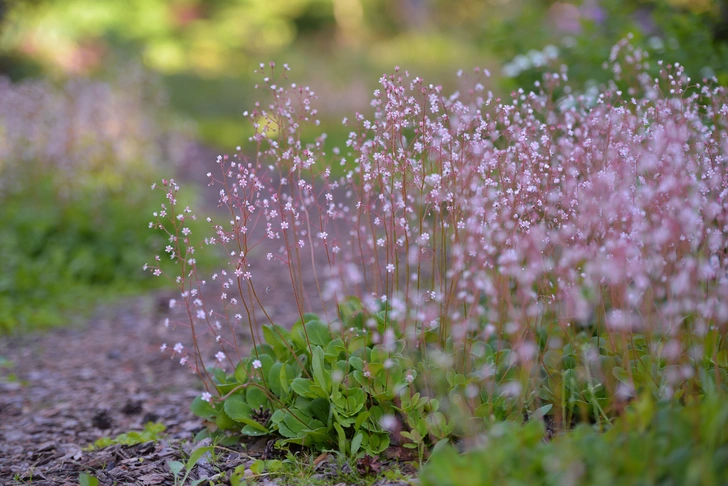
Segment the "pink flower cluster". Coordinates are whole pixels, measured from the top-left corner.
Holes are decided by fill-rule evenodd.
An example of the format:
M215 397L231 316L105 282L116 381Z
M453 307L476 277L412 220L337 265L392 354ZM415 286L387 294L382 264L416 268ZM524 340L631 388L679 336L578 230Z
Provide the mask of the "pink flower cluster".
M72 79L60 88L49 81L31 80L14 83L5 78L0 78L0 172L5 183L29 168L35 174L52 170L64 188L76 187L93 174L130 174L183 159L186 143L179 132L166 128L154 108L162 107L164 102L148 75L138 69L127 69L118 83L113 84L81 78Z
M211 185L217 186L221 205L229 210L229 224L213 224L214 235L204 241L224 247L231 266L214 277L222 286L223 310L214 314L204 307L199 319L217 334L210 320L224 319L232 329L243 319L253 327L255 308L265 309L255 285L257 272L269 265L290 275L292 294L301 315L316 301L336 301L355 294L373 306L385 304L391 320L414 342L426 330L439 329L441 337L462 341L468 336L511 335L529 350L534 328L547 322L566 328L602 324L614 335L647 330L669 338L685 331L701 337L713 327L725 331L728 322L728 99L725 88L687 78L681 66L652 62L646 54L623 41L615 49L609 63L616 79L595 95L572 93L565 69L547 75L532 91L518 90L503 100L486 88L489 74L478 69L463 80L464 89L450 95L405 71L383 76L372 100L373 116L357 115L343 122L352 128L345 147L324 152L325 134L306 143L305 135L318 125L312 90L274 78L274 68L265 71L262 85L273 101L246 114L255 125L255 158L219 156L220 176L209 175ZM186 282L185 251L174 249L184 267L178 281ZM316 285L303 285L305 272L313 272ZM259 244L268 258L249 258Z

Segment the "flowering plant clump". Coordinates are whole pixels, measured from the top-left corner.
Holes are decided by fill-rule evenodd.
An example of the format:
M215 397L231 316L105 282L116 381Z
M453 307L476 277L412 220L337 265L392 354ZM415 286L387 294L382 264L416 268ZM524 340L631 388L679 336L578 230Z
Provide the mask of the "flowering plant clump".
M155 85L152 78L137 68L127 69L122 80L114 84L81 78L70 79L61 88L47 81L31 80L15 83L0 77L0 171L3 181L1 189L6 190L10 183L27 184L22 178L29 169L33 174L53 172L59 186L70 192L84 186L109 187L116 190L123 185L120 181L141 172L148 175L170 163L181 160L185 143L179 131L170 131L171 135L164 135L165 125L156 110L165 104L162 93Z
M635 395L647 393L664 400L695 401L706 388L723 390L728 379L728 260L727 90L687 78L681 66L660 63L659 77L648 76L649 54L624 41L615 46L609 61L614 77L595 97L570 93L566 67L548 74L530 92L520 89L503 100L486 89L489 72L477 69L462 78L464 89L446 97L442 89L398 69L382 78L372 101L373 117L358 114L343 123L352 128L345 147L325 151L325 134L306 144L303 135L318 126L314 92L261 65L261 86L272 100L246 114L255 126L255 156L219 156L219 172L207 174L227 214L223 222L211 221L213 233L203 243L223 247L230 263L207 281L196 274L194 246L184 222L193 215L176 204L178 184L164 181L167 200L153 225L169 234L167 252L180 267L172 272L157 264L148 268L175 280L185 304L193 341L187 365L201 376L206 387L204 417L217 417L218 427L253 432L247 409L271 407L274 427L262 427L311 446L342 441L368 445L370 454L381 450L386 429L406 446L419 449L444 437L470 435L494 420L542 417L557 430L584 419L607 427ZM290 332L275 321L257 283L265 272L286 272L298 320ZM198 343L203 336L215 338L225 359L210 367ZM422 404L421 424L401 408L415 399ZM239 332L247 327L254 348L244 360ZM248 406L231 414L230 402ZM382 379L382 393L370 380Z

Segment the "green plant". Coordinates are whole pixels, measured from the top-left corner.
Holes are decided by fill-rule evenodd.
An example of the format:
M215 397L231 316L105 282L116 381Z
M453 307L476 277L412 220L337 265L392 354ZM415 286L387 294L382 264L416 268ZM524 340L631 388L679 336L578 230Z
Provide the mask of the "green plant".
M393 350L371 342L372 330L363 326L368 318L375 319L383 329L385 325L385 310L369 316L356 299L350 299L341 307L343 334L335 334L315 314L307 314L289 330L277 326L263 325L264 342L255 347L251 357L240 362L232 375L218 368L212 370L215 385L221 398L207 402L200 396L192 403L192 411L199 416L215 423L218 429L240 432L244 435L257 436L276 433L282 436L281 444L295 444L320 450L335 448L345 456L358 457L380 454L390 443L388 428L398 427L399 416L408 430L402 434L422 451L428 442L429 426L424 417L433 413L438 425L445 419L437 412L438 402L413 391L412 383L416 375L412 361L404 356L402 342Z
M92 450L104 448L115 444L132 445L153 441L159 441L162 437L162 433L166 430L166 426L160 423L149 422L144 425L144 431L132 431L121 434L114 438L106 437L101 438L95 441L92 445L88 446L85 450Z
M82 486L98 486L99 482L98 478L95 477L86 473L80 473L79 478L79 485Z
M184 486L190 473L196 464L202 459L204 455L213 451L214 450L214 446L197 447L190 455L185 463L178 461L169 461L168 465L174 477L174 482L175 486ZM200 478L191 483L192 486L196 486L208 480L207 478ZM180 475L184 469L184 474L180 479Z
M506 422L495 425L479 440L482 445L460 454L450 443L437 448L419 475L423 486L510 484L576 485L645 484L718 485L728 481L728 406L720 396L710 392L702 401L683 406L667 401L655 401L650 394L645 394L632 404L607 432L599 432L589 425L583 425L545 441L545 429L542 420L532 420L523 425Z

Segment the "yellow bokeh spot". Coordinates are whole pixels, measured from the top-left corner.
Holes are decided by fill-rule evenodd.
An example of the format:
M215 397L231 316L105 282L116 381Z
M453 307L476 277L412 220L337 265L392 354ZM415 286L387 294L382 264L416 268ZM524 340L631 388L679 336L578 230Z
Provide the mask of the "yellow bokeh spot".
M169 74L175 73L186 69L186 57L182 47L178 44L171 40L160 40L149 44L146 48L144 54L145 63L150 67L164 73Z
M268 138L277 138L279 134L279 126L276 121L266 117L261 116L257 119L256 123L257 125L256 129L256 133L262 133Z

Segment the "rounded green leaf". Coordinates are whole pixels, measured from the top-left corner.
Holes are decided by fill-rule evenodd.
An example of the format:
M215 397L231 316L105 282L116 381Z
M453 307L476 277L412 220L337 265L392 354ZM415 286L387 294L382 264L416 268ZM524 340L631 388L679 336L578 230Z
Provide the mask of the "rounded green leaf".
M213 419L217 415L217 411L207 402L203 400L199 395L193 401L189 409L197 416L204 419Z
M330 342L332 341L331 333L327 325L321 321L317 320L306 322L305 327L309 342L313 345L324 347Z
M252 413L252 409L245 401L242 395L236 394L225 400L224 405L224 411L230 418L236 421L240 421L244 418L250 418Z

